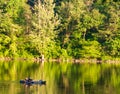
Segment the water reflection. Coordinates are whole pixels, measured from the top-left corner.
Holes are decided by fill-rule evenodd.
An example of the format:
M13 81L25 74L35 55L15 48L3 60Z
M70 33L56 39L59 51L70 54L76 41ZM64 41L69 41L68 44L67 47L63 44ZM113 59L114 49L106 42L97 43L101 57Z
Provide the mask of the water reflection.
M48 62L43 65L39 63L27 62L14 62L10 61L12 62L0 62L0 94L8 94L12 93L13 94L46 94L119 94L120 92L119 87L120 89L120 65L100 64L82 64L62 63L48 63ZM30 77L36 80L38 80L42 79L48 81L45 83L47 84L43 86L39 85L35 85L27 86L19 83L19 80L22 79L27 78L25 77Z

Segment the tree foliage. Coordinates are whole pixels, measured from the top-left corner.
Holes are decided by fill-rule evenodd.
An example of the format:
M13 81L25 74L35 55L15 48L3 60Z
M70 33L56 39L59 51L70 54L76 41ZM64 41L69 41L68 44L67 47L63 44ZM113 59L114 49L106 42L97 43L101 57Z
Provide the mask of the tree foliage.
M37 57L35 56L40 56L43 54L48 58L70 57L77 58L102 58L103 56L107 56L117 58L119 58L120 56L119 46L120 42L120 9L119 4L120 6L120 1L118 0L16 0L18 1L10 0L1 0L0 3L0 56L20 56L27 57L32 56Z

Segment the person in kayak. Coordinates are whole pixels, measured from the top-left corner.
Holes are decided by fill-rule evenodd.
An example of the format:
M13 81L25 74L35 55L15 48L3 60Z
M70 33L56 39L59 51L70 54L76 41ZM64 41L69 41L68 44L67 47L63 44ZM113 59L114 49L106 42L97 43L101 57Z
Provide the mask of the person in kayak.
M32 82L34 80L29 77L27 77L26 79L25 77L25 82Z

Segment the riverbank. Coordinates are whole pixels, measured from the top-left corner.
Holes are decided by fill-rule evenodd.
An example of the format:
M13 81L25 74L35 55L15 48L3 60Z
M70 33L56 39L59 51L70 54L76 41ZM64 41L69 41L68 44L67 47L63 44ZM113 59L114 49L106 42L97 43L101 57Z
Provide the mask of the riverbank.
M95 64L107 63L114 64L112 63L119 64L120 64L120 60L118 59L113 59L109 60L111 59L107 60L103 60L91 59L83 59L85 58L79 59L59 59L61 58L55 59L43 59L38 57L34 58L18 58L4 57L0 57L0 61L10 61L14 60L12 61L16 60L20 61L24 61L28 60L29 62L29 60L33 62L43 63L46 62L54 62L63 63L61 62L66 63L77 63L75 64L79 63L77 64L82 63L97 63Z

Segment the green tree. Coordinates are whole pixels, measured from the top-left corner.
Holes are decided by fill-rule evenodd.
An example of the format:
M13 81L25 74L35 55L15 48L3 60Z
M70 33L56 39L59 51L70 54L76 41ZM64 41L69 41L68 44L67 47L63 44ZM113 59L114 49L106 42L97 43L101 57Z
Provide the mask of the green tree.
M23 0L22 1L20 0L15 1L11 0L7 1L8 0L1 0L0 5L1 6L0 9L0 30L1 40L3 40L3 42L5 37L8 38L4 40L9 40L8 41L7 43L5 42L1 43L1 46L5 49L1 49L1 51L4 57L5 56L18 56L19 54L19 46L20 46L19 44L23 43L23 39L22 36L24 33L25 28L26 28L25 26L24 9L25 11L24 6L26 5L25 2L27 1Z
M56 33L55 29L59 22L58 18L54 11L55 3L54 5L53 0L44 0L43 2L39 0L37 1L39 2L35 5L34 12L32 18L32 31L29 35L30 40L35 49L38 51L39 55L43 55L42 54L46 56L48 55L51 49L51 47L54 48L54 38L55 38L57 33Z
M99 49L100 47L99 43L97 41L97 34L99 29L104 22L105 16L99 12L99 9L95 9L93 3L93 1L87 2L89 1L77 0L71 0L67 1L63 1L58 9L59 9L58 12L59 16L63 19L61 19L61 23L59 29L60 30L59 37L61 42L61 46L66 49L69 55L72 56L76 58L84 57L86 57L81 55L83 55L82 52L88 50L86 49L82 49L82 47L84 46L84 42L86 44L88 40L88 44L89 43L93 43L93 39L95 41L93 46L98 46ZM100 54L98 50L98 53L96 55L99 54L98 57L100 57L101 52ZM96 58L96 56L95 56L94 57L91 52L91 58L92 57ZM93 55L95 51L94 51L91 50L92 53L93 51ZM91 47L89 44L88 48ZM90 41L91 39L91 42ZM87 55L86 56L87 58Z
M67 1L61 2L61 6L59 8L58 6L58 11L57 11L61 19L61 23L59 27L59 32L60 30L59 35L59 37L61 42L61 46L64 48L66 48L66 46L69 42L70 41L70 37L74 37L72 34L75 32L73 31L78 31L80 34L81 29L80 31L81 28L78 27L79 22L80 23L79 19L82 13L84 13L84 4L83 0L71 0Z
M119 55L119 50L118 52L119 47L115 45L118 45L119 43L119 36L120 30L119 32L120 24L120 19L119 17L120 13L119 6L119 2L115 2L111 1L112 2L107 2L102 5L100 8L100 6L96 7L100 9L102 8L102 10L100 10L101 13L105 15L105 19L103 24L101 26L98 31L99 32L97 36L98 37L98 41L101 43L103 50L103 52L102 52L104 55L114 57L118 57Z

